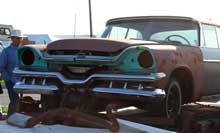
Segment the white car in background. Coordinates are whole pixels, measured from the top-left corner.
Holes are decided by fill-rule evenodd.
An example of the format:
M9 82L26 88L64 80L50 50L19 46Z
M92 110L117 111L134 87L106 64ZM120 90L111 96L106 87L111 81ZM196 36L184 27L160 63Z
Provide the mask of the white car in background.
M8 25L0 24L0 41L4 41L2 42L6 41L10 41L10 38L9 38L11 34L12 29L13 31L13 26L12 25Z

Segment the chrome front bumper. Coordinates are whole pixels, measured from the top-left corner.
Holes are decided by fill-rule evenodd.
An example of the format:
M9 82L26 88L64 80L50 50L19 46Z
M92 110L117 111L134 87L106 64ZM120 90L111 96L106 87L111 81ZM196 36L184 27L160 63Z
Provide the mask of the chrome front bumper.
M15 92L20 93L36 94L53 94L53 92L58 90L59 88L57 86L53 85L30 85L24 84L21 82L19 82L15 84L13 88L14 88Z
M136 75L118 74L93 74L88 77L85 79L81 80L73 79L74 80L67 79L61 74L58 72L42 72L30 71L26 71L18 69L16 69L12 72L16 75L20 77L34 77L51 78L55 78L59 79L62 83L66 85L81 84L85 84L90 81L93 80L99 79L104 80L115 80L132 81L136 81L151 82L164 78L166 75L163 73L152 73L148 75Z
M76 79L66 79L61 73L57 72L46 72L26 71L18 69L14 69L14 74L23 79L23 80L17 83L14 87L15 91L18 93L31 93L48 94L52 93L57 90L60 89L55 85L47 85L46 80L52 78L57 79L64 85L83 85L92 82L96 80L113 81L122 81L126 83L127 82L133 81L144 82L154 82L163 78L166 76L164 73L152 73L148 75L137 75L117 74L95 74L91 75L85 79L80 80ZM138 89L137 90L127 89L126 87L120 88L114 88L110 87L106 88L102 88L94 87L96 88L91 88L91 91L95 93L104 93L115 94L126 95L139 96L150 97L154 97L158 96L163 97L165 96L165 92L162 89L156 88L151 91L149 91ZM35 84L35 78L39 78L39 77L43 79L41 83ZM32 78L34 80L30 83L28 85L25 81L25 79Z
M154 91L150 91L136 90L127 89L119 88L95 88L94 87L93 92L98 93L107 93L112 94L127 95L136 96L151 97L165 97L165 91L161 89L158 88L153 90Z

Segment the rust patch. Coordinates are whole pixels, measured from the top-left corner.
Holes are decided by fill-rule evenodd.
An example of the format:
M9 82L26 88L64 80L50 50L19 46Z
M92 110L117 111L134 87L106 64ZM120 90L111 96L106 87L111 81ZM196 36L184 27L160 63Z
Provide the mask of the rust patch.
M191 104L185 105L183 107L183 113L181 114L182 126L182 130L183 132L192 133L202 132L205 133L214 132L216 133L220 131L220 120L219 115L220 117L220 112L218 107L204 106L198 104L192 103Z
M179 68L187 70L187 71L191 73L188 75L192 75L193 83L193 88L189 88L192 89L192 93L194 94L191 94L192 98L191 97L191 102L195 101L199 99L201 95L202 85L199 81L203 81L203 69L202 54L200 49L196 47L190 47L182 45L167 45L163 45L163 49L153 49L154 53L155 53L156 59L157 68L158 72L163 72L166 74L166 78L162 79L158 84L159 87L162 88L166 89L166 87L169 83L169 81L170 77L175 70ZM173 49L168 49L171 47L169 46L173 46Z
M76 110L73 110L65 108L61 108L49 111L42 114L37 117L34 117L28 120L26 127L32 127L39 123L42 123L47 125L56 124L61 124L73 126L77 126L93 128L106 128L113 132L118 132L119 130L119 126L118 121L117 121L115 116L112 112L112 110L116 110L117 109L117 105L116 105L111 104L106 107L107 115L107 116L110 121L94 116L83 113Z
M24 96L26 97L19 98L19 99L16 106L17 106L16 111L19 112L28 112L26 113L36 112L40 110L39 106L40 102L41 101L34 100L32 97L28 96Z
M47 46L47 50L49 51L60 50L77 50L90 51L107 52L116 52L126 48L130 46L129 43L117 41L102 39L69 39L65 40L59 40L51 43Z

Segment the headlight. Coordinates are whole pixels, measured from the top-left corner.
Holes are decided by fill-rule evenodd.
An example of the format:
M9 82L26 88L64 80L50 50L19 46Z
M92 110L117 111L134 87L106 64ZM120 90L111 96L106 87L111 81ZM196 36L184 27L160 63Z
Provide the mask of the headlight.
M24 65L32 65L34 62L35 58L34 53L29 49L27 49L22 53L21 58L21 59Z
M152 66L153 64L153 58L150 52L146 51L144 51L140 53L138 57L138 61L140 66L144 68L148 68Z

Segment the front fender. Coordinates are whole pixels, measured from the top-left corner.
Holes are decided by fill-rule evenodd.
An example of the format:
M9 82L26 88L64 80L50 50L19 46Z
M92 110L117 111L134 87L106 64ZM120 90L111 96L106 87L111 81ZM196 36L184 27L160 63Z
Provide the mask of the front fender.
M177 69L183 67L189 69L189 70L192 74L193 83L194 85L192 97L192 101L198 100L200 98L201 94L202 86L203 88L201 81L203 81L203 66L202 53L199 47L190 46L178 45L153 45L155 46L150 46L150 47L153 51L155 55L157 66L158 73L159 72L163 72L168 76L160 81L158 84L160 87L165 89L169 82L170 77L171 79L171 74Z

